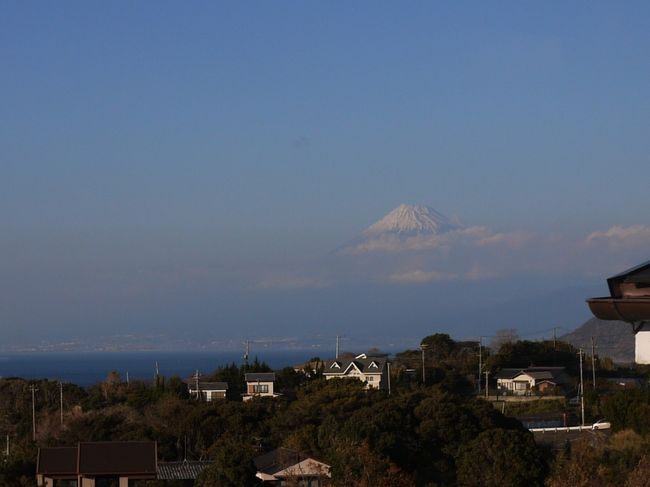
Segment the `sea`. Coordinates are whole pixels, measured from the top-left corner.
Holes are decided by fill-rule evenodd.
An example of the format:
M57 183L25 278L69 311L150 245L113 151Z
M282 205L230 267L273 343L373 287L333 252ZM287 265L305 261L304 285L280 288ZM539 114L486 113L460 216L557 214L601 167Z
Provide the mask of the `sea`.
M85 387L101 382L113 371L118 372L125 380L128 372L129 379L152 380L155 376L157 366L160 374L167 377L176 375L186 379L197 371L201 373L210 373L219 367L234 363L238 365L243 363L242 351L220 351L158 352L152 351L130 352L16 352L0 353L0 378L18 377L26 379L46 379L72 383ZM267 363L273 370L304 363L315 355L314 350L291 350L264 350L257 353L251 353L250 362L256 359Z

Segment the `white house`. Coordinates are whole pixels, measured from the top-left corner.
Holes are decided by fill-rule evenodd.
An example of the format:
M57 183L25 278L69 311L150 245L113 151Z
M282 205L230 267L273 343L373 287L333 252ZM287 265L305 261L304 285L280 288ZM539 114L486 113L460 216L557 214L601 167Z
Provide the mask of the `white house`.
M242 395L245 402L255 397L277 397L281 395L274 392L275 373L245 373L246 389L246 393Z
M388 387L388 362L386 356L369 356L365 354L361 354L352 359L335 359L326 362L323 373L324 377L328 380L335 378L350 378L359 380L365 383L367 389L384 389Z
M326 464L299 452L285 448L278 448L270 452L255 458L254 462L257 469L256 477L266 484L271 485L283 486L287 485L305 487L323 487L323 481L331 478L330 465Z
M509 392L515 395L527 395L531 393L533 389L541 393L549 391L566 383L566 376L564 367L529 367L520 369L514 368L504 368L496 374L497 383L497 387L505 392Z

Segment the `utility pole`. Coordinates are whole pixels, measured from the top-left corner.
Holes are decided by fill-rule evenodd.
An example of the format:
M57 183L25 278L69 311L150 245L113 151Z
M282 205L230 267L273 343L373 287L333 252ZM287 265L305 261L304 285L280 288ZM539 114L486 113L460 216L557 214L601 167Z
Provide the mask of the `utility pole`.
M556 343L557 339L556 330L562 327L555 326L554 328L553 326L553 343L554 351L557 350Z
M198 369L196 369L195 376L195 385L197 397L197 401L200 400L199 381L199 373Z
M479 339L478 343L479 347L479 355L478 376L478 393L480 396L481 392L481 385L482 363L482 336L480 336Z
M6 457L8 458L10 455L10 436L8 433L6 436Z
M486 399L489 398L489 376L490 372L491 371L487 370L485 372L485 395Z
M60 423L62 427L64 423L63 416L63 385L62 381L59 382L60 402Z
M248 340L246 340L245 345L244 364L247 368L248 365L248 362L250 350L250 341Z
M32 430L32 436L34 443L36 440L36 433L35 412L35 393L39 389L35 387L37 386L31 385L30 387L32 399L32 421L33 425Z
M592 373L592 382L593 390L597 389L596 388L596 379L595 358L595 341L594 336L591 336L591 351Z
M339 358L340 342L340 337L338 334L336 337L336 349L335 358L337 359Z
M129 389L130 384L129 377L129 373L130 372L126 371L126 377L127 389Z
M427 347L427 345L426 344L422 344L420 345L422 357L422 381L423 385L426 384L426 380L425 361L425 351Z
M387 372L388 384L387 382L388 388L388 393L390 396L391 392L391 384L390 367L390 363L387 359L386 364L387 368Z
M579 350L580 380L580 388L581 414L581 424L583 427L585 423L584 418L584 396L583 373L583 355L584 351L581 347Z

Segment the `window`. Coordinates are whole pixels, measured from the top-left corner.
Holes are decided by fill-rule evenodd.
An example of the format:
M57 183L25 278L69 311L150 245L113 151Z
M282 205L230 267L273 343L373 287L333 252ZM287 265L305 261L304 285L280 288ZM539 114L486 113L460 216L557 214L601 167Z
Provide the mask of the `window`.
M267 393L269 392L269 388L268 384L254 384L253 387L253 392L256 393Z
M370 382L374 381L374 377L373 376L369 376L368 375L367 380Z

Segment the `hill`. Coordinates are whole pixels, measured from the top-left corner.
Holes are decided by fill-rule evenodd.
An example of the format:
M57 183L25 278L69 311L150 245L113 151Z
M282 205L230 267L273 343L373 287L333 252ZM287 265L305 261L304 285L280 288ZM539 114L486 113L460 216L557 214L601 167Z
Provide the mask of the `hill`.
M630 324L619 321L608 321L592 318L572 332L561 337L561 340L568 342L577 347L583 347L588 353L591 346L591 337L594 337L596 345L596 353L601 357L610 357L615 363L630 363L634 362L634 335Z

